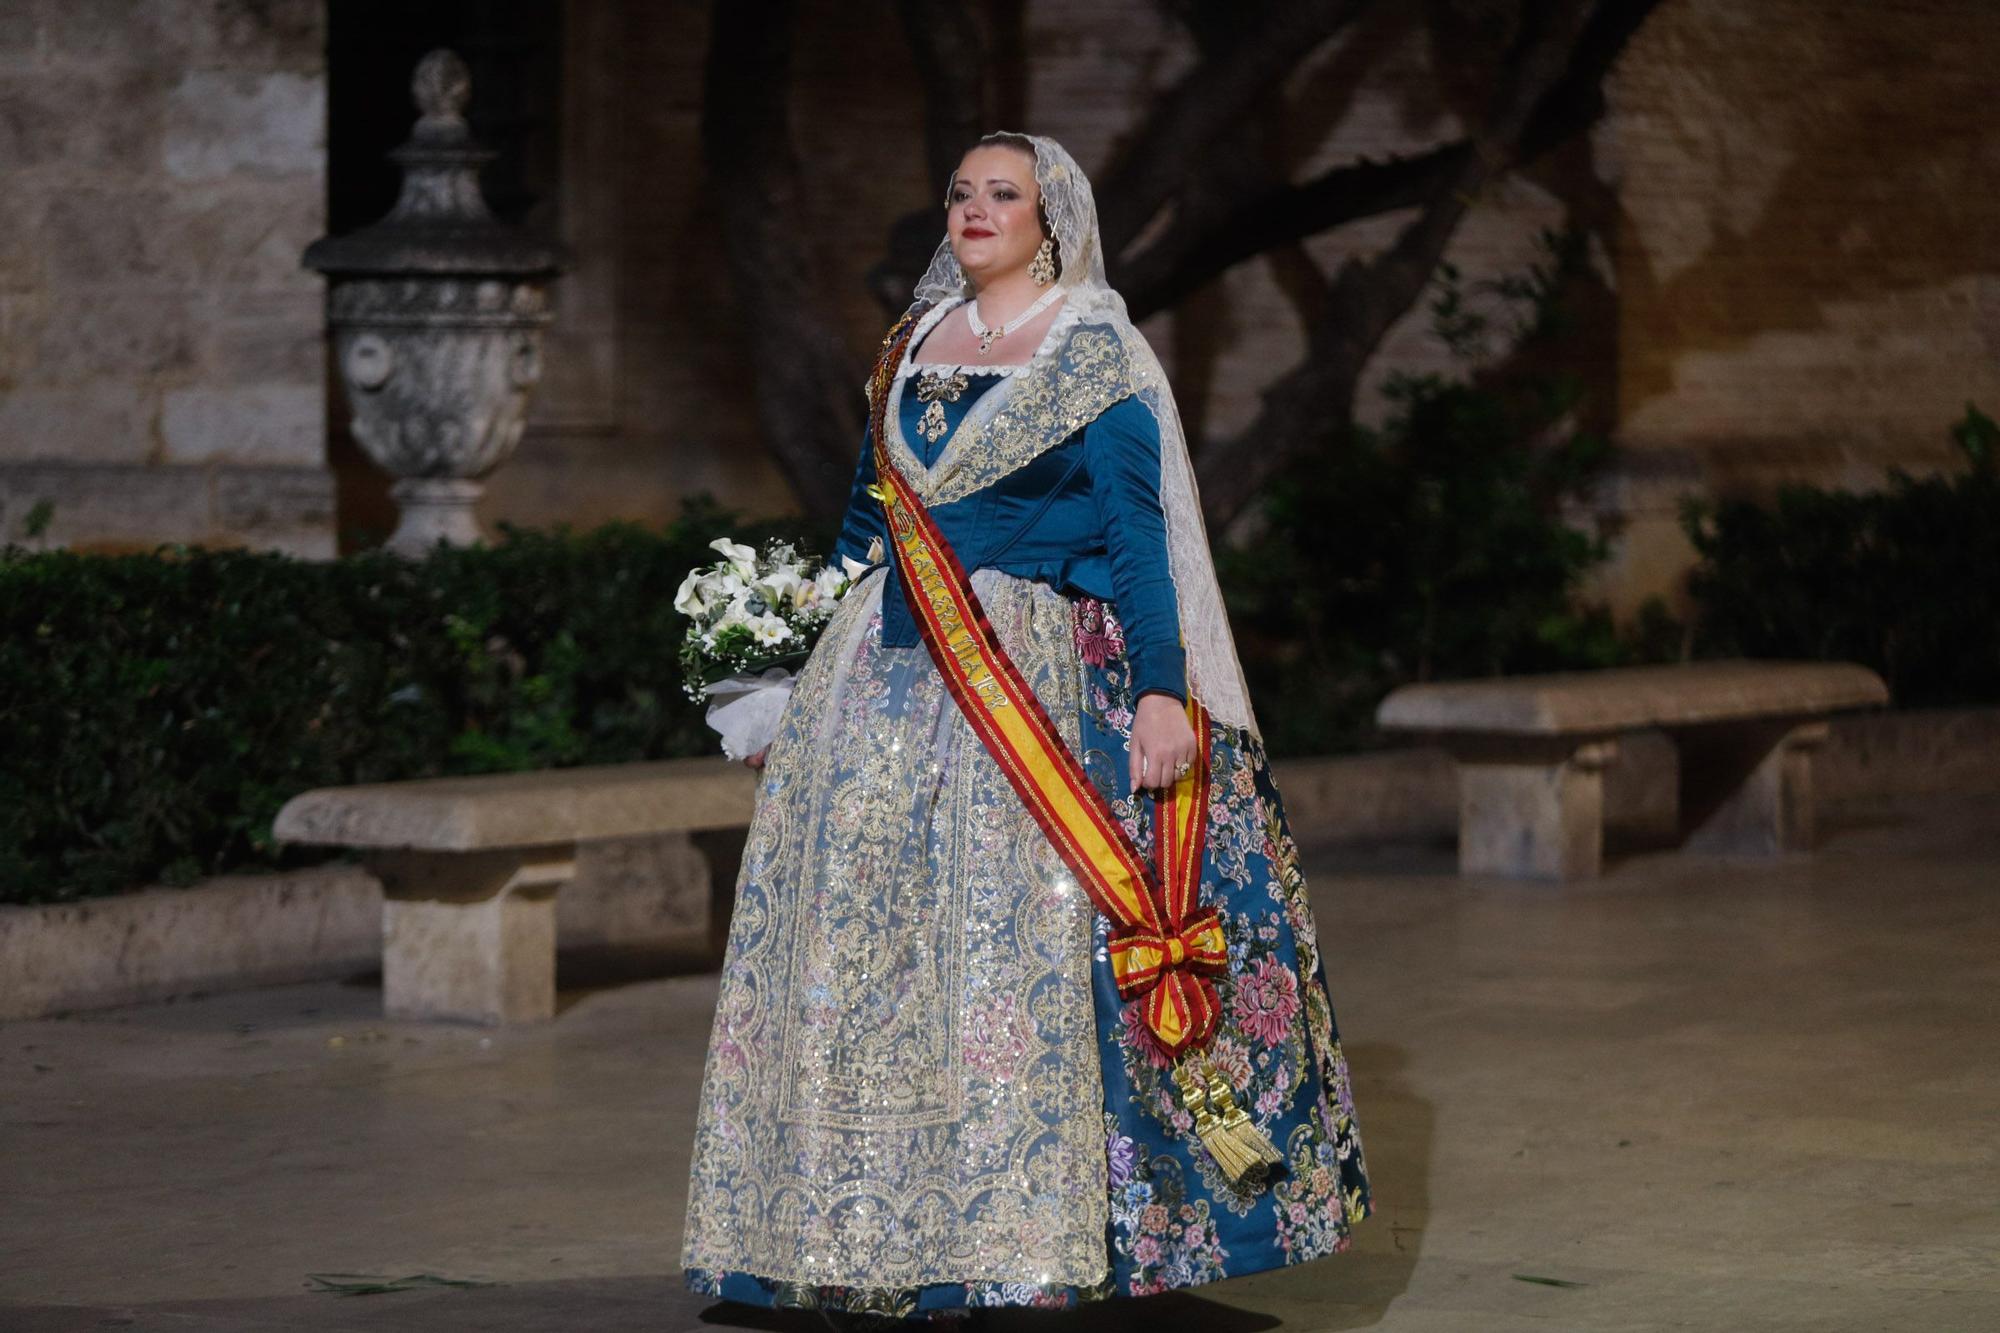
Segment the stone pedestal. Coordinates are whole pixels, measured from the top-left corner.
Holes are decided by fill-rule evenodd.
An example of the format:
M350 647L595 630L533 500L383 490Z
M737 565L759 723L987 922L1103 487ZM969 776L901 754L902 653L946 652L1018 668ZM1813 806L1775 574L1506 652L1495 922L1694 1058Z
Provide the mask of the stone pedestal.
M1603 841L1603 769L1617 757L1616 743L1609 739L1567 740L1489 738L1452 745L1458 765L1460 804L1459 872L1557 880L1595 877L1601 870Z
M472 545L484 539L474 509L484 490L481 482L453 477L406 477L392 485L390 493L400 507L400 524L386 545L397 553L420 558L440 541L448 545Z
M574 845L558 845L480 852L395 852L372 854L366 862L384 886L383 986L385 1015L394 1018L445 1019L497 1024L544 1021L555 1015L555 893L575 872Z
M725 955L735 898L735 892L747 843L747 828L728 828L694 832L691 836L692 844L707 862L709 881L707 908L707 938L710 951L719 966Z
M1815 835L1812 760L1829 733L1825 721L1778 720L1756 725L1722 725L1675 730L1681 773L1681 807L1686 849L1712 853L1767 856L1812 850Z

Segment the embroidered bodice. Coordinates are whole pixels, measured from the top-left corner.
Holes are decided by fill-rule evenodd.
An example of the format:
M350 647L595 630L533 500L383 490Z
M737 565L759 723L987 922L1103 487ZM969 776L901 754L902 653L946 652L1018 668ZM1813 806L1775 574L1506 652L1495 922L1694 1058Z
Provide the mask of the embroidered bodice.
M989 568L1048 583L1062 592L1113 601L1118 611L1133 667L1135 694L1156 690L1185 698L1186 674L1160 498L1160 436L1149 408L1126 396L1031 461L968 495L931 506L931 513L967 571ZM976 403L1020 367L927 365L914 361L915 347L898 370L890 407L903 440L926 470L935 467ZM875 480L872 438L865 437L835 555L865 561L872 538L887 540L879 502L866 493ZM886 564L881 641L886 645L914 645L920 642L892 564Z

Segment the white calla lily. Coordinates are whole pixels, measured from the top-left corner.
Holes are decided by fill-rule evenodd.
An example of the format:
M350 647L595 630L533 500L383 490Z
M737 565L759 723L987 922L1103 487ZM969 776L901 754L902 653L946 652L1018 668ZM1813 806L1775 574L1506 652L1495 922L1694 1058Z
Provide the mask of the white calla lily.
M753 547L724 538L717 538L710 543L710 548L720 552L728 562L733 573L746 583L756 578L756 553Z
M679 586L673 602L675 610L684 615L698 618L708 610L709 603L704 595L706 580L706 570L696 570L690 572Z
M781 567L761 576L756 580L755 589L772 608L783 606L803 581L797 571L788 567Z

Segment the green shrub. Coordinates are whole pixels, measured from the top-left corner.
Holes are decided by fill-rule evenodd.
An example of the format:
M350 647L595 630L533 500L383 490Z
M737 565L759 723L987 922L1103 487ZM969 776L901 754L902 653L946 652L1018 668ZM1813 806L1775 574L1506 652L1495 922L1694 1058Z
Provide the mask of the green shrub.
M1635 642L1621 641L1605 611L1578 605L1578 585L1606 553L1606 542L1563 521L1563 506L1582 497L1611 455L1604 438L1576 426L1583 395L1575 379L1529 369L1569 332L1557 295L1582 261L1575 237L1545 237L1551 263L1486 288L1519 316L1507 335L1506 360L1460 377L1396 377L1386 386L1393 413L1379 432L1352 426L1329 439L1325 450L1285 472L1266 493L1257 537L1220 554L1218 564L1267 745L1275 753L1356 749L1379 743L1372 721L1377 702L1396 685L1421 680L1608 665L1647 655ZM1434 332L1469 364L1492 328L1446 265L1432 310ZM1649 637L1660 638L1656 611L1647 621Z
M716 535L795 536L810 548L828 549L831 534L799 532L796 523L745 524L706 500L660 531L620 523L579 535L506 528L493 546L437 550L418 562L375 552L323 563L241 551L169 547L154 555L109 557L8 548L0 566L0 902L54 901L325 857L324 849L279 850L269 825L284 801L307 787L711 753L714 739L680 689L676 650L685 625L670 603L686 569L715 558L705 544Z
M1970 466L1958 474L1919 478L1893 470L1883 490L1861 493L1796 485L1782 488L1769 506L1743 500L1686 506L1681 520L1701 559L1688 583L1698 606L1696 649L1702 655L1846 660L1863 663L1882 675L1901 706L1941 706L2000 702L2000 436L1994 421L1971 405L1951 433Z

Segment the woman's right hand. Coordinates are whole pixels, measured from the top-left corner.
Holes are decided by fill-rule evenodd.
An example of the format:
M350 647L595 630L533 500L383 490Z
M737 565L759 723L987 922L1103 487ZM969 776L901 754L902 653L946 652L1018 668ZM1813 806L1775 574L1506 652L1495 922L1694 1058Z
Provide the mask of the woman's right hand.
M761 769L764 765L770 747L766 746L753 754L746 756L742 762L752 769Z

